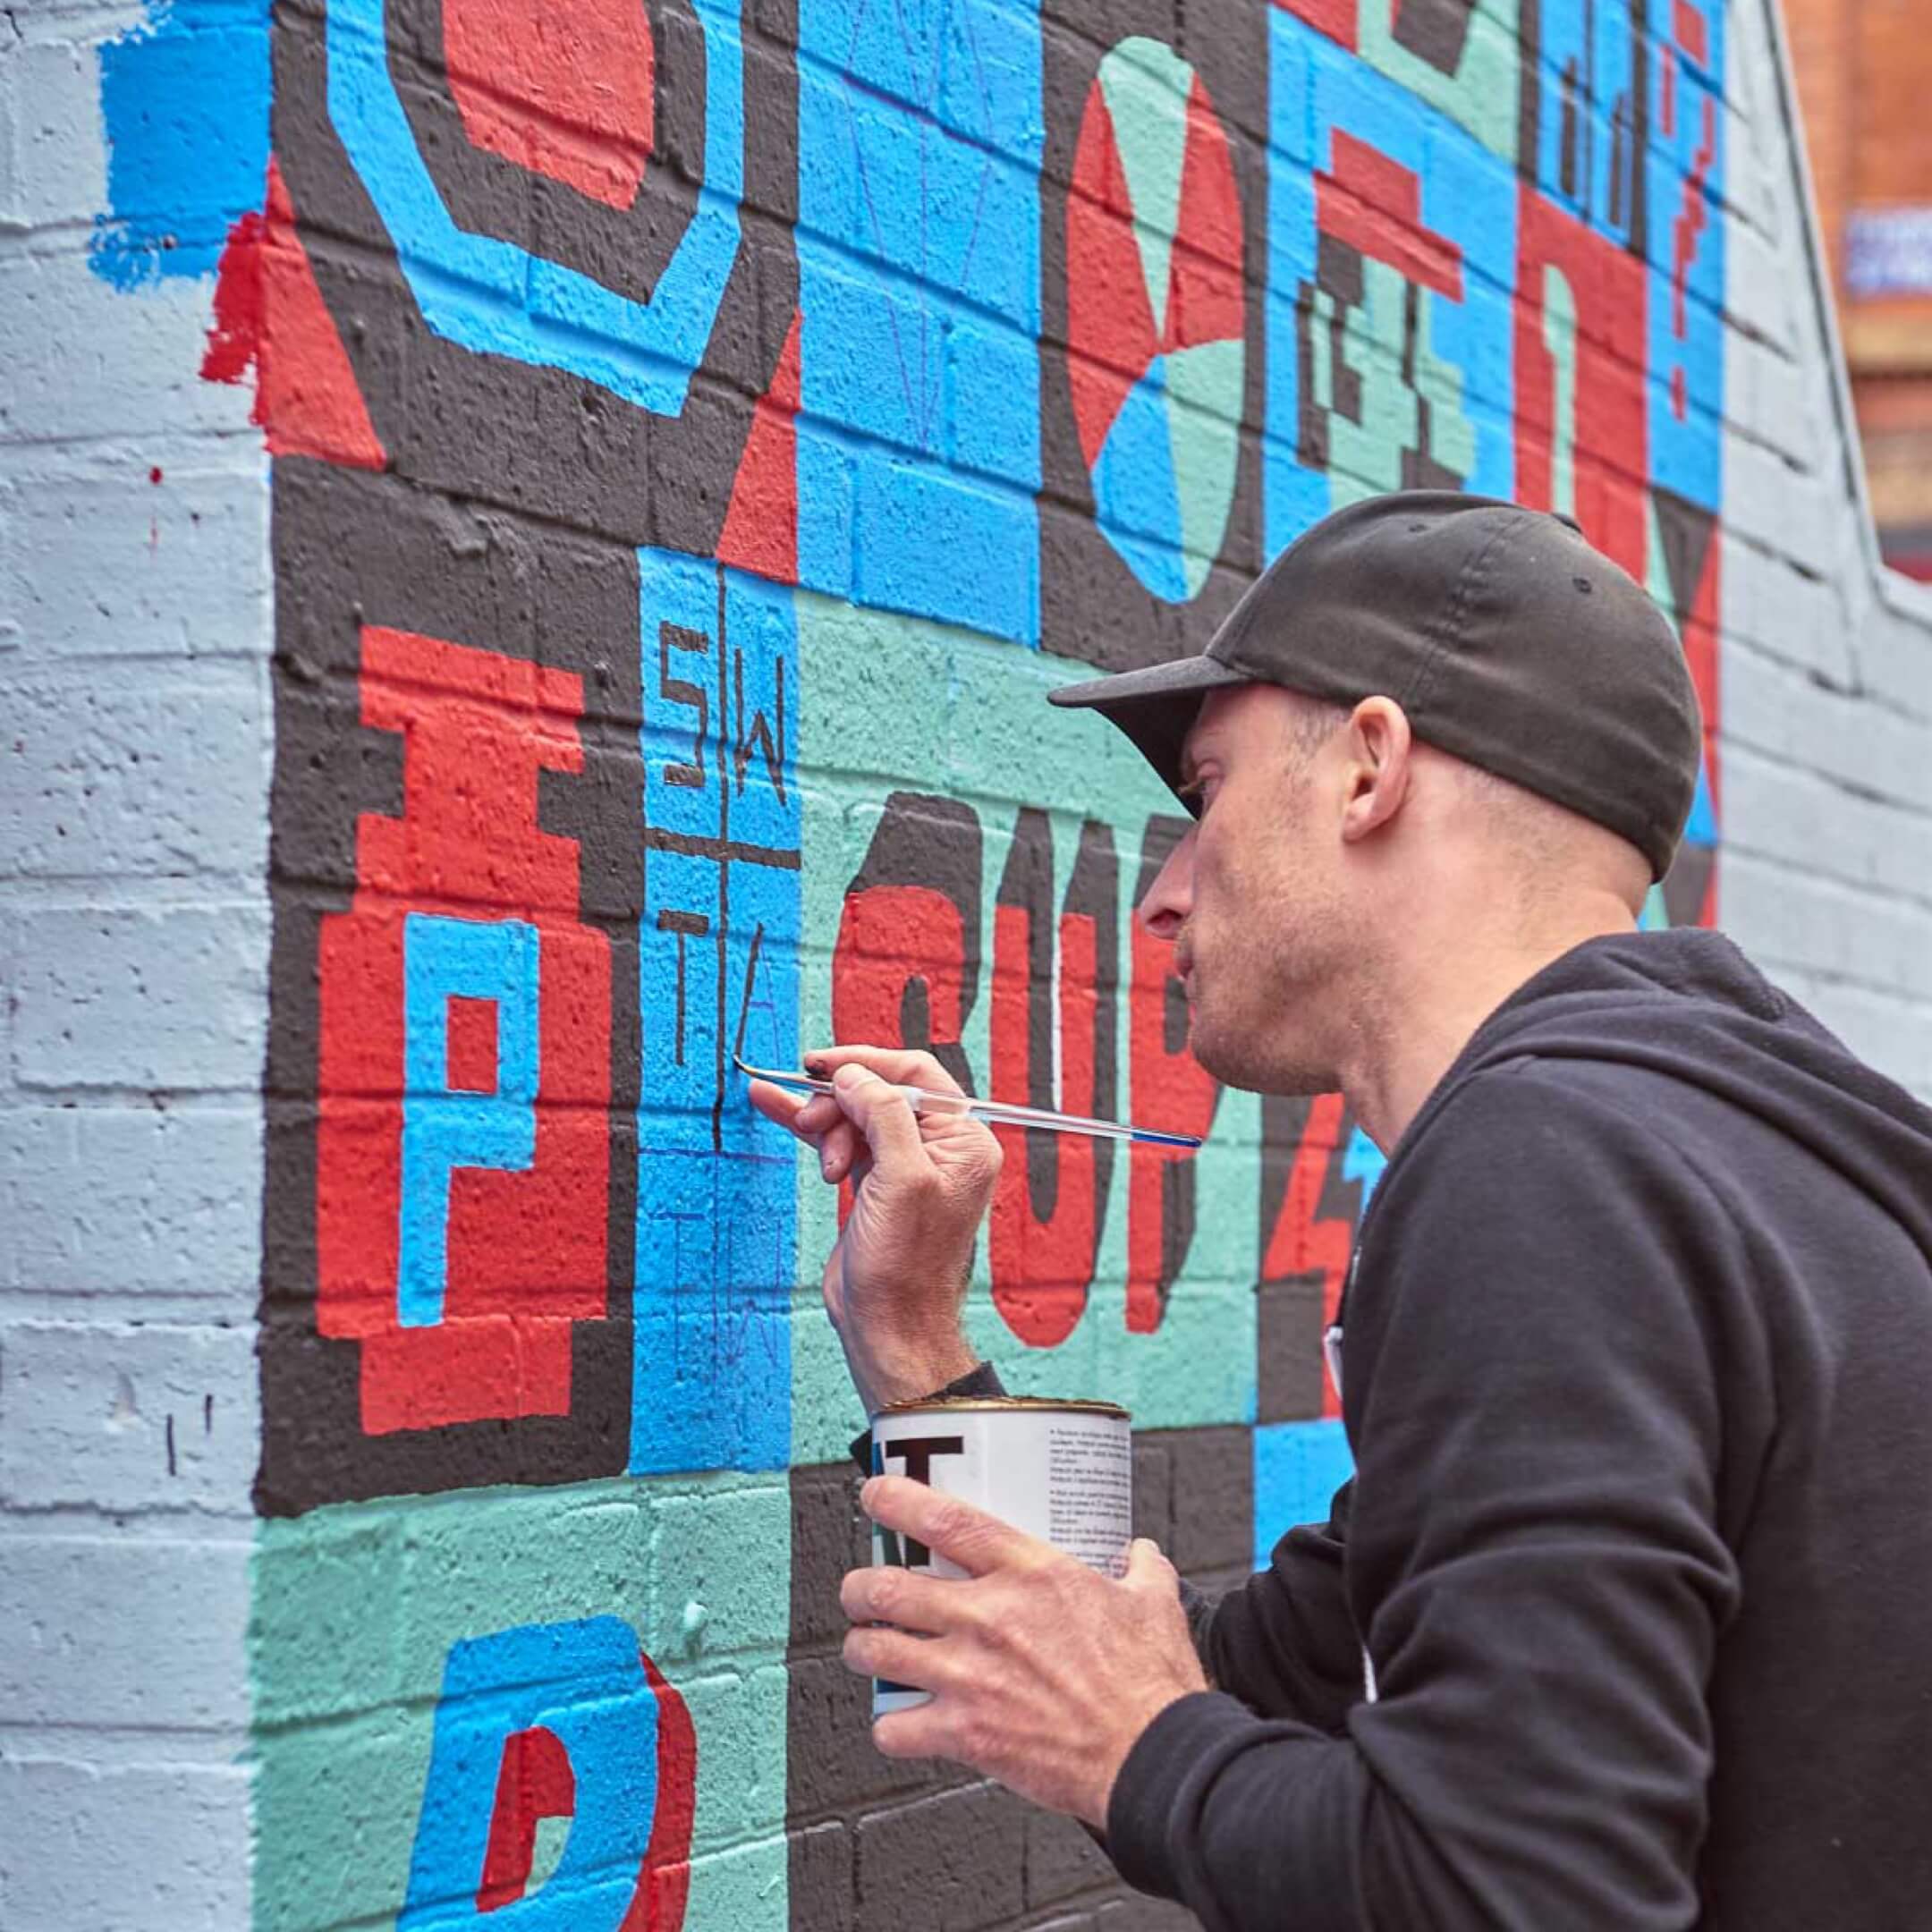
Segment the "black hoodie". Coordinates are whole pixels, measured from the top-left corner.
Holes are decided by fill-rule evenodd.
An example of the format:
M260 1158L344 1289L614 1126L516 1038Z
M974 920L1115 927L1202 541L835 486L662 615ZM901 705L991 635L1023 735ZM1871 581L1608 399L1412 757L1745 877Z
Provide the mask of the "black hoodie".
M1133 1884L1186 1902L1214 1932L1459 1932L1459 1928L1882 1932L1932 1928L1932 1114L1858 1060L1715 934L1683 931L1589 941L1537 975L1484 1023L1399 1142L1360 1231L1341 1346L1345 1420L1358 1470L1326 1529L1292 1531L1254 1580L1216 1606L1199 1632L1216 1690L1182 1699L1144 1732L1116 1779L1106 1826L1110 1852Z

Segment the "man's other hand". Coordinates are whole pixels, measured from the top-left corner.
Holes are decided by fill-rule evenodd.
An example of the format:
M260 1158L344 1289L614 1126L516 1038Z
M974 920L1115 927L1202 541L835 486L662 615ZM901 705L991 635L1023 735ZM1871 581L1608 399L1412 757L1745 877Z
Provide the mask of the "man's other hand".
M961 1317L978 1229L990 1202L1003 1157L998 1142L984 1123L962 1113L915 1113L899 1084L957 1094L963 1090L934 1056L925 1053L845 1045L813 1053L807 1070L835 1080L835 1095L802 1097L767 1082L752 1081L750 1097L760 1112L818 1149L823 1179L854 1185L851 1211L823 1272L824 1300L869 1415L892 1402L924 1397L975 1367L977 1360L964 1338Z
M971 1766L1033 1801L1103 1827L1115 1776L1136 1739L1159 1712L1182 1697L1208 1688L1189 1631L1174 1568L1150 1540L1134 1541L1125 1578L1116 1581L970 1504L902 1477L869 1480L860 1499L874 1521L923 1542L969 1572L958 1581L889 1565L852 1571L843 1580L841 1604L856 1626L844 1639L843 1659L852 1671L935 1692L929 1703L875 1719L874 1741L887 1757L942 1756Z

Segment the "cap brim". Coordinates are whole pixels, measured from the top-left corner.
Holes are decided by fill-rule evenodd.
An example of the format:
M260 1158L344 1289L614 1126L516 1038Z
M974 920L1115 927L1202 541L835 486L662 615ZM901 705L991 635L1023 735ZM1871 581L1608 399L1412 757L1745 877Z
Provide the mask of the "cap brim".
M1049 701L1058 707L1098 709L1133 742L1168 788L1179 795L1182 784L1182 750L1206 693L1211 690L1250 683L1254 680L1211 657L1195 656L1114 675L1064 684L1047 692Z

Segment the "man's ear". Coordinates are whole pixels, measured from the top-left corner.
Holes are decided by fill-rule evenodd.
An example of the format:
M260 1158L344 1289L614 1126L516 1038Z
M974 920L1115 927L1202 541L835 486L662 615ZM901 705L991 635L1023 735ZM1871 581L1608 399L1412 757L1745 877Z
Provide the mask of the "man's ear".
M1407 716L1399 704L1385 696L1370 696L1356 704L1346 727L1347 764L1342 830L1345 843L1360 840L1391 822L1407 799L1411 772L1411 734Z

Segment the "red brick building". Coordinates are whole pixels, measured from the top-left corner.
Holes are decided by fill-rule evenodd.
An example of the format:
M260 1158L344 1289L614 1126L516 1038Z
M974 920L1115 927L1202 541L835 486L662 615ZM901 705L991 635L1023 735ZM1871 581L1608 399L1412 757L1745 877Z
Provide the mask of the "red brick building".
M1923 0L1785 0L1785 11L1824 240L1838 294L1840 323L1862 438L1872 506L1886 559L1914 575L1932 580L1932 15Z

